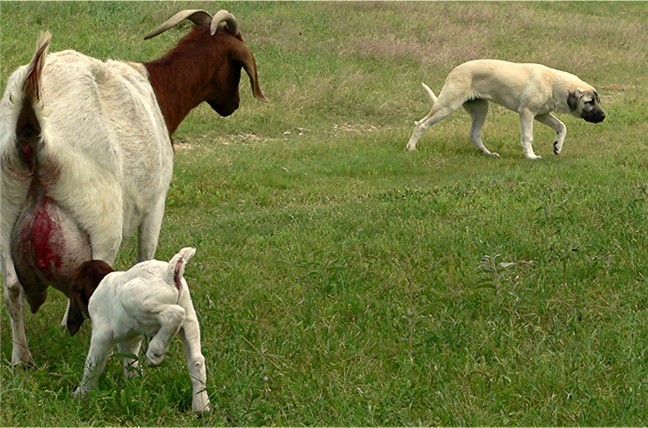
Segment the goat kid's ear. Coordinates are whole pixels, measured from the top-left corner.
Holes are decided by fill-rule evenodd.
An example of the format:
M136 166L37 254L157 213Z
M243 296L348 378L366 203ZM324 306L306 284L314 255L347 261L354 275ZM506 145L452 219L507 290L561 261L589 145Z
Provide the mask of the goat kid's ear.
M80 293L76 292L77 293L71 293L70 298L70 305L68 313L67 328L70 334L74 335L78 332L84 321L84 314L89 317L87 311L87 305L83 304Z

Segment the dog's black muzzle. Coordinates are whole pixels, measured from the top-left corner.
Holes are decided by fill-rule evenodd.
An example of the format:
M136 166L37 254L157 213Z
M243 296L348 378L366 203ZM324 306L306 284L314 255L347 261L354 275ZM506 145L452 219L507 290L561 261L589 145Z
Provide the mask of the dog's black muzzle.
M585 121L592 123L598 123L602 122L605 118L606 116L602 109L593 109L588 112L583 112L581 116Z

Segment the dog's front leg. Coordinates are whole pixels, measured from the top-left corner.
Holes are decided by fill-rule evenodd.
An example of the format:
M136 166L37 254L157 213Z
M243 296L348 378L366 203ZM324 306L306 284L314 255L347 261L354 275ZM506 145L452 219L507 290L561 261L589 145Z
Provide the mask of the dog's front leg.
M521 144L526 158L532 160L541 159L541 156L535 155L532 145L533 141L533 128L534 114L527 109L522 109L519 113L520 117L521 139Z
M83 378L79 386L73 393L73 397L79 399L85 397L90 390L95 388L99 377L102 373L105 367L106 363L115 344L106 334L97 334L93 331L90 348L88 354L85 364Z
M536 116L536 120L545 125L553 129L557 134L557 138L554 144L554 152L557 156L561 152L565 139L567 131L566 127L563 122L550 113L549 114Z

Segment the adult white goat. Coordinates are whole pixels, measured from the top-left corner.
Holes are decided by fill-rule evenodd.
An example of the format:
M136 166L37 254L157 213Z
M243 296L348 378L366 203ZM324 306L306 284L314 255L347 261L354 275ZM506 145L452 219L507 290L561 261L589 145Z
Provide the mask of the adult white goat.
M25 333L23 298L27 300L33 313L44 303L49 284L67 294L70 280L78 266L86 260L97 259L113 264L122 239L138 229L138 262L154 258L163 216L166 195L172 175L173 152L170 136L190 111L205 100L221 116L231 115L238 107L241 67L248 73L255 98L267 101L259 87L254 57L240 36L236 19L228 11L220 11L213 18L207 11L187 10L175 15L145 38L150 38L189 18L196 26L164 57L148 63L97 60L71 50L47 54L51 36L46 33L40 37L35 55L29 64L18 68L10 77L0 108L1 211L0 258L4 283L4 295L11 321L13 345L12 363L33 363Z

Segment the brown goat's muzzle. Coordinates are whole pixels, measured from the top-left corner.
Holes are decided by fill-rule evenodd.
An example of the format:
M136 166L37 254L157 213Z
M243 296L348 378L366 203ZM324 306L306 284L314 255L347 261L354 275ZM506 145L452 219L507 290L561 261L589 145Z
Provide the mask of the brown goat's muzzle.
M238 109L239 105L239 101L237 100L227 104L217 104L211 101L207 101L211 108L215 111L221 116L226 117L232 114Z

